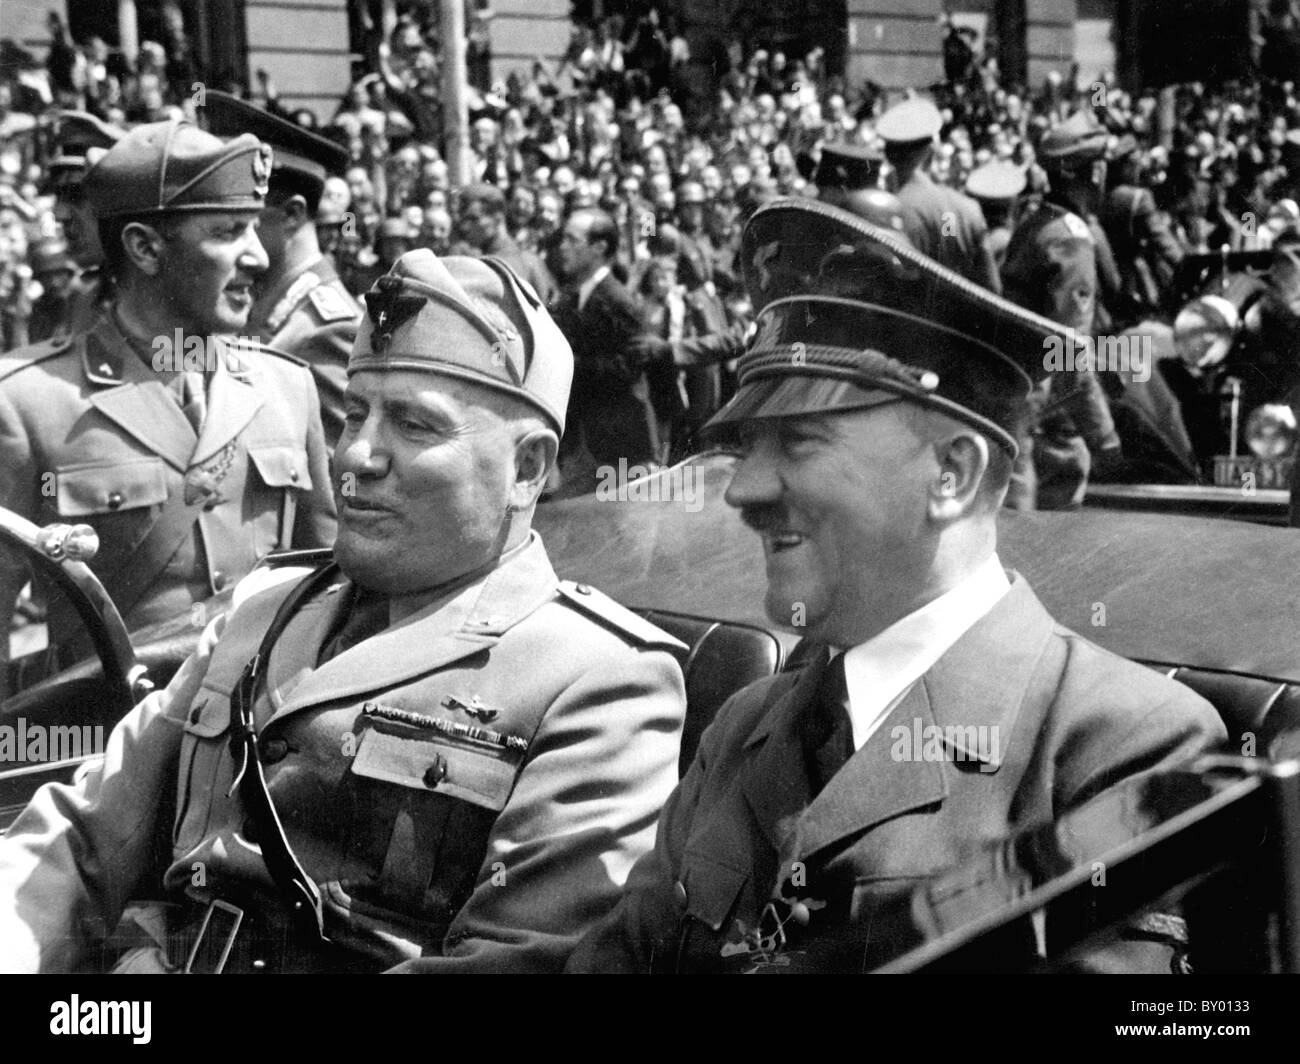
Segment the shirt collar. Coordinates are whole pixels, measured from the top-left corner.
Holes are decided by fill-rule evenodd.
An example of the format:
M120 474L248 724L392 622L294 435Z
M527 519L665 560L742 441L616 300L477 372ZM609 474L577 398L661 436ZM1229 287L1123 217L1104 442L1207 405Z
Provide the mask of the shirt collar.
M602 265L584 282L580 285L578 293L578 309L581 310L595 289L611 272L609 265Z
M957 585L867 641L845 652L845 674L855 749L860 749L883 721L888 711L921 676L930 669L976 622L986 615L1010 588L1010 583L995 553Z

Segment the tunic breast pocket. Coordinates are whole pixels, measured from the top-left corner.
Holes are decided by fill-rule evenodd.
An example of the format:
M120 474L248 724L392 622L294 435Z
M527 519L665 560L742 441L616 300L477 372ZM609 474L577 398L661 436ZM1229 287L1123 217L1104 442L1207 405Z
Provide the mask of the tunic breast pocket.
M473 889L484 860L491 828L512 794L523 752L385 724L364 729L350 768L353 822L349 846L353 862L359 861L370 870L369 884L347 884L352 896L407 915L454 915Z
M106 559L134 548L147 532L150 525L148 514L150 508L163 504L169 498L166 468L162 460L155 457L139 457L120 460L63 466L54 469L55 509L61 518L88 522L94 526L101 539L100 559Z
M218 801L224 801L232 779L232 766L227 738L230 725L230 705L228 697L208 688L201 688L183 725L183 736L178 767L178 800L173 844L179 854L196 847L211 828L214 807Z

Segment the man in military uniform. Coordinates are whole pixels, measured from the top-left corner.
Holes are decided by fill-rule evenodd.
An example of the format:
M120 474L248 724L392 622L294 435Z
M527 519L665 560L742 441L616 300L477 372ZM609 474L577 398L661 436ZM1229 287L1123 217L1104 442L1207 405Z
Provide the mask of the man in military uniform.
M1094 215L1104 184L1107 134L1088 113L1080 112L1048 132L1040 145L1040 158L1052 184L1045 200L1015 227L1001 270L1006 297L1073 330L1077 336L1087 338L1108 330L1110 321L1102 306L1103 293L1119 291L1118 275L1104 234ZM1081 506L1092 469L1107 477L1119 466L1121 443L1096 368L1065 365L1042 382L1034 399L1036 410L1030 429L1023 439L1009 506L1019 509L1061 509Z
M59 113L54 131L55 153L47 164L45 192L55 194L54 214L77 268L58 320L44 336L34 330L29 336L33 342L58 336L74 335L90 328L98 314L111 300L111 290L103 271L104 252L99 240L96 221L82 190L82 180L90 157L102 155L120 139L123 131L86 112L64 111Z
M755 970L762 967L858 970L888 958L890 943L871 922L878 905L1010 830L1048 820L1123 780L1178 762L1224 735L1214 708L1183 686L1108 653L1054 623L1021 575L1004 571L997 557L997 519L1016 447L1017 421L1054 324L961 281L885 231L825 205L783 204L763 209L748 223L742 248L750 291L762 306L757 337L741 361L739 391L712 424L735 431L741 455L726 497L764 541L768 583L765 606L770 619L805 635L804 666L744 688L720 709L660 820L655 850L633 868L620 906L574 951L573 970Z
M1008 160L994 159L972 170L966 181L965 191L979 206L988 226L987 247L996 267L1001 270L1013 229L1013 214L1017 200L1027 186L1027 178L1023 169Z
M251 286L267 260L254 228L265 196L269 150L251 135L225 144L186 122L142 124L120 140L85 176L85 194L94 211L118 296L89 331L18 350L0 360L0 503L32 521L87 523L97 531L101 546L92 564L130 628L174 617L239 580L265 554L277 548L323 546L332 542L336 523L315 387L304 363L230 337L242 330L252 303ZM0 612L8 612L27 574L0 571ZM73 626L60 599L51 602L50 642L57 646Z
M658 811L675 781L685 694L674 639L586 585L558 581L531 523L535 504L558 450L573 369L571 350L531 290L495 259L446 258L422 249L405 256L366 298L368 309L349 368L346 426L333 461L341 517L334 561L306 579L239 588L234 615L216 621L168 688L147 698L112 732L104 764L76 786L42 789L0 843L0 965L20 970L76 968L136 890L164 890L171 903L160 938L176 963L211 971L231 944L226 970L374 970L396 966L428 972L549 971L561 967L581 935L613 905L631 864L650 849ZM118 969L164 968L159 945L140 945ZM164 868L150 864L160 837L170 844Z
M327 446L332 448L342 433L347 362L363 312L340 279L333 261L321 250L316 222L326 177L343 172L348 160L346 149L224 92L208 91L204 108L209 131L226 138L248 131L271 146L273 155L269 192L258 231L269 260L268 270L258 283L256 298L246 331L271 346L305 360L311 368L320 397L322 422Z
M933 103L919 97L898 103L881 117L876 132L885 140L885 155L895 172L897 184L895 192L903 206L905 230L913 245L921 252L995 293L1002 291L998 273L986 243L986 227L978 206L968 197L954 189L934 183L927 171L943 118Z

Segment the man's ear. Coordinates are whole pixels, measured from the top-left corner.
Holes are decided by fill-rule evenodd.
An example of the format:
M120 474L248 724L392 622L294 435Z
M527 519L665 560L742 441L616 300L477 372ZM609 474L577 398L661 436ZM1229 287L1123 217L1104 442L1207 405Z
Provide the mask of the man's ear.
M157 276L162 270L163 248L166 242L162 234L154 227L141 222L131 222L122 230L121 239L124 250L128 259L136 269L148 276Z
M295 229L311 221L310 214L305 198L300 195L294 195L279 205L290 228Z
M977 502L979 491L990 462L990 442L981 434L974 431L960 431L949 434L934 442L937 472L929 487L928 515L937 522L948 523L971 512Z
M553 430L538 425L519 438L515 450L515 480L511 488L509 503L512 510L521 511L529 509L536 501L545 485L558 453L558 438Z

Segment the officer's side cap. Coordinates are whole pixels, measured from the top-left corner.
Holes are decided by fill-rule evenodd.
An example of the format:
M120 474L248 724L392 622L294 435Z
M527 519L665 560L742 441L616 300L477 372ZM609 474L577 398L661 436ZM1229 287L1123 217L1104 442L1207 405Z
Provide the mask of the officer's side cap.
M89 204L99 219L145 214L197 211L258 211L263 207L271 166L271 149L249 133L225 142L182 119L139 125L128 132L87 171L82 188Z
M285 169L306 176L323 185L326 176L343 174L349 159L347 149L330 140L235 96L216 90L207 90L201 110L207 130L218 137L231 138L249 132L273 148L273 175Z
M365 295L366 310L347 367L348 376L361 371L420 370L457 378L517 397L542 412L562 435L574 367L571 347L533 289L498 258L440 257L427 248L404 253Z

